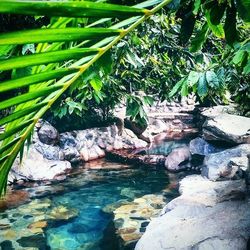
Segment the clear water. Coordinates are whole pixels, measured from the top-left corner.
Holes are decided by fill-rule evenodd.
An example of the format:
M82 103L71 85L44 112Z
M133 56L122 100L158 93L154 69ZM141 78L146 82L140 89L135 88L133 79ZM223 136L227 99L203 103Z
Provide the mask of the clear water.
M103 210L107 205L114 204L114 207L121 202L131 201L146 194L156 194L160 193L167 188L170 182L169 175L163 170L157 170L146 168L128 168L129 166L108 162L97 163L101 164L102 170L94 169L79 168L64 181L52 184L29 187L22 189L28 192L32 201L21 206L3 211L0 215L0 224L7 224L11 227L0 231L0 240L2 249L28 249L23 246L31 247L29 249L78 250L82 249L89 250L114 250L118 249L117 242L112 224L112 213L105 213ZM33 238L24 238L25 232L36 216L42 216L47 210L61 205L70 209L77 209L79 213L77 217L66 222L48 225L43 234L37 232ZM178 195L175 188L166 195L167 201ZM6 230L10 230L15 231L15 236L7 238ZM39 204L43 204L49 202L50 208L45 207L37 208Z

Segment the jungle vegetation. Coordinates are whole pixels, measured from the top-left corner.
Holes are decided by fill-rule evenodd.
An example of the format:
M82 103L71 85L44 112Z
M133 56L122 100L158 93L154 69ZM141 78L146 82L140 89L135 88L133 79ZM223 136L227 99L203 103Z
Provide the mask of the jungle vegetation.
M83 1L1 0L0 5L1 23L0 32L0 110L1 114L0 125L2 129L0 136L0 194L6 193L8 173L18 154L22 157L25 143L29 143L35 124L40 118L45 116L53 121L74 118L79 127L84 126L82 122L98 111L102 120L107 120L116 104L125 98L127 105L127 115L140 123L146 123L147 117L142 105L152 103L154 99L166 100L195 93L202 106L221 103L238 102L244 115L249 114L250 92L249 86L250 60L250 39L249 35L250 7L250 0L162 0L134 1L123 0L119 1ZM135 91L143 91L146 95L142 97L135 95Z

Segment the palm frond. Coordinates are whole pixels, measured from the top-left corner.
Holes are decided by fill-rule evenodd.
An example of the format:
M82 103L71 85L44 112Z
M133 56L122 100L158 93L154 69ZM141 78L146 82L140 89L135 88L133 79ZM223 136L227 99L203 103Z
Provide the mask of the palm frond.
M14 161L18 154L23 151L25 141L30 137L36 123L59 97L77 80L83 75L83 73L114 45L146 19L164 6L171 2L171 0L149 0L132 7L104 3L90 2L85 1L81 2L21 0L0 0L0 13L23 14L37 16L46 16L55 17L53 23L44 28L6 33L0 34L0 45L4 46L34 43L36 47L36 53L31 55L21 55L0 61L0 71L4 71L27 67L31 67L31 73L25 76L5 81L0 84L0 93L17 89L23 89L22 93L17 96L5 100L0 102L0 110L7 109L13 109L12 113L7 116L0 119L0 126L4 126L4 132L0 134L0 194L3 195L6 189L8 174ZM95 20L84 27L79 27L75 26L77 17L90 17ZM109 20L117 20L109 28L107 25ZM107 26L106 28L100 28L99 24ZM145 9L154 6L156 6L150 9Z

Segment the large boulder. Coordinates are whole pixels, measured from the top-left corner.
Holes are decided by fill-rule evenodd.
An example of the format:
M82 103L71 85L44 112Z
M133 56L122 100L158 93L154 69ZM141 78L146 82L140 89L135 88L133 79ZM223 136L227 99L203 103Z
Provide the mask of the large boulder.
M50 145L54 145L58 143L59 139L59 134L57 130L49 123L45 121L41 121L39 125L41 127L39 128L38 129L38 134L39 140L43 143Z
M181 164L190 160L191 155L188 147L179 147L181 148L176 148L172 150L172 151L166 158L165 163L165 167L170 171L178 171L183 169L187 167L186 166Z
M230 143L237 144L246 143L250 143L250 118L245 117L236 115L226 114L221 114L221 115L213 117L208 118L206 122L203 125L203 131L202 129L203 137L207 140L220 141L224 141Z
M152 220L148 226L145 233L136 245L136 250L150 250L155 249L159 250L168 249L180 249L184 250L195 249L217 249L238 250L247 249L247 244L250 234L250 211L249 206L250 198L244 199L245 187L243 180L235 181L213 182L198 175L186 177L180 184L181 196L171 201L164 209L161 216Z
M51 145L46 144L39 141L38 141L34 144L34 148L47 159L50 160L64 160L65 156L63 152L60 148L59 146Z
M199 137L196 138L190 141L189 146L190 152L193 156L194 154L206 156L207 155L221 151L222 151L222 148L218 147L215 146L209 143L203 139Z
M33 145L31 145L30 149L24 155L21 164L19 159L16 159L11 171L13 179L22 179L34 181L41 180L51 180L55 179L59 176L65 174L66 171L71 169L71 164L67 161L47 160L49 159L44 158L42 154L41 154L35 149Z
M241 177L241 173L242 171L246 171L247 167L248 161L247 155L250 154L250 144L243 144L217 153L211 154L205 157L204 161L204 165L202 169L202 175L214 181L222 179L230 179L234 178Z

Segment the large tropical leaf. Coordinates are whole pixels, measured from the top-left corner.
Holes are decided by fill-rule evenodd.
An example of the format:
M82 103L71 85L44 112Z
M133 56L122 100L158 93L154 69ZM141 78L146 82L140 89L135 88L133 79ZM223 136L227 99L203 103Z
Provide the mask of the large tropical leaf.
M1 196L6 191L8 174L18 154L23 151L24 143L31 135L36 123L64 92L83 76L83 73L118 42L141 23L160 9L171 2L171 0L148 0L133 7L86 1L72 1L0 0L0 13L33 15L34 16L47 16L52 17L50 25L44 28L6 33L0 34L0 50L23 44L34 44L36 49L35 53L31 55L17 55L0 61L0 71L10 71L17 68L21 70L25 67L30 69L28 75L7 80L0 83L0 93L18 89L20 94L0 102L0 110L8 109L12 111L10 114L0 119L0 126L4 126L3 131L0 135L0 192ZM93 86L97 94L100 86L92 81ZM87 24L83 26L77 20L92 17L83 21Z

